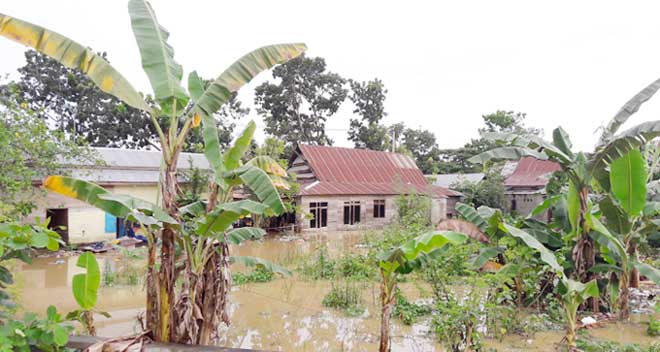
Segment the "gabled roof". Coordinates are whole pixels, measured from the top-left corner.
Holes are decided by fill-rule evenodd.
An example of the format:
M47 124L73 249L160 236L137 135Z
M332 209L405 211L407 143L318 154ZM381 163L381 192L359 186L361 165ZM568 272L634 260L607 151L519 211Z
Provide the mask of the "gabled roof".
M428 193L440 197L459 195L447 189L430 185L422 173L411 158L402 154L362 149L305 145L299 145L299 151L311 169L317 181L301 187L301 195L362 195L369 194L392 195L408 192L411 188L420 193Z
M138 150L96 147L92 148L98 158L102 161L104 165L84 164L77 162L60 161L65 167L70 168L71 176L105 185L110 184L145 184L158 183L160 176L160 167L162 156L161 151ZM196 168L204 170L210 170L210 166L204 155L200 153L180 153L177 165L178 169L185 169Z
M544 187L548 182L550 174L561 169L560 165L554 162L546 160L541 160L531 157L525 157L519 160L514 171L506 178L504 183L505 187Z

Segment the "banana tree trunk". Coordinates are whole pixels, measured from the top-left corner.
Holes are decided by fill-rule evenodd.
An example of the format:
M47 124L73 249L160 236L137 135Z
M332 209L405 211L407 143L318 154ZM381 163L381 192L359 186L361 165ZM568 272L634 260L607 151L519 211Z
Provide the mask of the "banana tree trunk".
M386 274L381 271L382 280L381 285L381 295L380 295L382 311L381 312L381 320L380 343L379 352L388 352L391 350L390 331L390 320L395 298L396 282L394 277L395 273Z
M170 225L166 224L163 229L161 235L160 271L158 277L158 321L154 335L156 341L161 342L176 342L175 329L176 324L175 317L175 310L172 308L176 302L175 290L176 274L175 266L176 264L175 252L176 230ZM176 201L178 191L177 178L177 164L179 152L177 148L170 156L169 160L166 160L161 181L162 208L166 210L171 217L178 219L178 212Z
M157 245L155 239L148 244L148 257L147 272L146 285L147 293L146 316L146 330L152 332L155 336L155 332L158 331L158 279L156 269L156 253Z
M639 271L633 267L630 273L629 283L629 287L634 288L639 288L640 276ZM633 241L630 241L627 250L629 256L633 261L637 261L638 257L637 248L637 243Z
M588 211L588 188L582 187L579 191L580 211L579 224L580 232L578 235L578 240L572 252L572 257L575 268L575 279L581 282L588 282L595 278L595 274L588 270L595 265L596 252L593 240L589 235L588 226L586 222L586 215ZM599 298L590 298L587 302L587 306L591 306L592 311L596 314L599 310Z
M630 314L629 297L629 273L626 272L620 275L619 286L618 307L619 305L619 320L627 320Z

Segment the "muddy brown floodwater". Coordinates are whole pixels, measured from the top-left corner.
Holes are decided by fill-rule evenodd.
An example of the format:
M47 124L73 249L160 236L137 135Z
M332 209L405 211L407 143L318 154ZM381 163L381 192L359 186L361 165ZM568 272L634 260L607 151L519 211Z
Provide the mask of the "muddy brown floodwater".
M378 284L366 283L362 293L366 309L361 317L348 317L342 312L323 307L321 302L332 284L327 281L304 281L295 276L287 278L279 278L267 283L250 284L234 287L230 295L232 326L221 329L220 345L239 348L291 351L377 351L379 327ZM75 266L77 257L57 258L38 258L30 265L20 265L15 268L17 290L20 305L24 311L45 312L48 305L54 305L61 311L66 312L77 308L71 292L72 277L83 270ZM309 236L304 239L275 237L258 242L250 242L232 248L232 254L261 257L277 263L290 264L313 253L322 245L326 245L331 255L357 250L362 236L356 233L330 233L322 235ZM140 329L135 318L144 310L145 292L142 284L131 286L103 286L99 293L98 310L110 312L111 318L97 317L99 336L115 336L132 334ZM444 351L443 347L428 332L428 323L421 322L412 326L406 326L393 318L393 351ZM502 351L553 351L562 337L562 332L538 332L531 338L511 334L502 341L487 341L487 346ZM632 323L615 324L589 331L592 337L624 343L650 344L659 340L645 335L646 326L639 321L643 317L637 317ZM116 252L98 256L103 273L109 268L116 268L125 259ZM420 290L412 284L404 284L402 288L408 297L420 298Z

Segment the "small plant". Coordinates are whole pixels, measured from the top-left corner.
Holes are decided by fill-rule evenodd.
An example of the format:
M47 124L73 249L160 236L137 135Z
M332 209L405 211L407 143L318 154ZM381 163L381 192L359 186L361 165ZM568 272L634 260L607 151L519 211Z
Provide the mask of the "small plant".
M374 279L377 274L373 264L370 262L368 257L363 255L349 253L342 256L335 261L335 272L337 276L348 279L366 281Z
M419 317L425 316L431 314L431 308L427 305L416 304L408 301L401 291L397 290L395 301L395 304L393 312L394 316L398 317L406 325L411 325L416 322Z
M653 336L660 336L660 321L655 319L653 315L649 315L649 319L648 326L646 331L648 335Z
M660 344L653 344L647 347L641 346L637 344L627 344L623 345L615 342L609 341L595 341L587 339L577 339L577 346L580 351L587 352L660 352Z
M324 246L319 248L316 256L312 256L308 261L304 262L298 270L303 278L310 280L324 280L335 278L335 262L330 257L326 246Z
M97 260L92 253L86 252L79 257L76 266L86 269L86 273L77 274L73 277L72 288L74 297L80 308L80 309L71 312L67 315L67 319L77 321L81 323L86 333L92 336L96 336L96 330L93 319L94 309L96 305L98 296L98 291L100 284L100 272ZM105 312L98 312L108 318L109 314Z
M47 314L45 319L40 319L35 313L27 313L22 320L11 320L0 326L0 352L7 352L17 351L21 352L31 352L33 347L40 351L49 352L63 351L68 341L69 334L73 331L73 326L65 324L65 321L54 306L49 306L47 310Z
M356 284L345 281L337 284L333 283L330 291L324 298L322 302L323 306L343 310L350 316L360 316L365 311L362 307L362 297L360 288Z
M232 276L233 284L240 285L248 283L262 283L272 281L274 274L271 270L261 266L257 266L253 271L247 273L237 272L233 273Z

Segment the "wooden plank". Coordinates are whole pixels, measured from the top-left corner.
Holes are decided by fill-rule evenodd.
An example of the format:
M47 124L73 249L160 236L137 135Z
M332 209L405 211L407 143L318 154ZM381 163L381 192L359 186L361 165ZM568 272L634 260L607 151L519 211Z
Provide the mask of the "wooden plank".
M260 350L243 349L209 346L197 346L173 344L150 343L150 344L144 346L144 351L149 352L149 351L156 352L259 352ZM82 350L100 341L104 340L104 338L91 336L71 336L67 345L67 347L78 350Z

